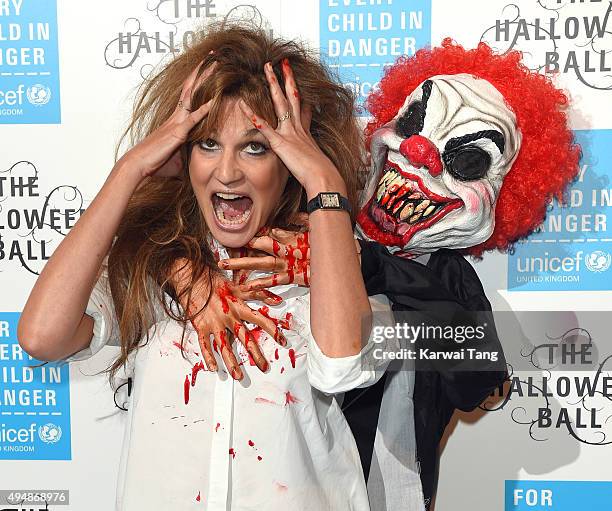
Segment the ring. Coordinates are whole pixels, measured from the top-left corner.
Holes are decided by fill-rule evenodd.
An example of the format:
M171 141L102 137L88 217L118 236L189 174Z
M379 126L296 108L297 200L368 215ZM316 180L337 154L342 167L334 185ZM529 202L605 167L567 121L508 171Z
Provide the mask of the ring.
M288 111L280 117L278 119L278 123L280 123L291 118L291 113L292 112Z
M182 100L179 100L178 105L180 107L191 113L192 111L190 110L186 107L184 105Z

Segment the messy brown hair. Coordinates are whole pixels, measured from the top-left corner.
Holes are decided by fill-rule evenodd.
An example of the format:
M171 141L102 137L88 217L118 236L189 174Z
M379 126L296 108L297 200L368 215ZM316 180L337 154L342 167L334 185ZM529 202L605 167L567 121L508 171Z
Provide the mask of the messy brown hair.
M298 43L275 38L262 29L241 24L216 24L198 32L192 43L179 55L143 83L138 92L131 120L117 147L117 158L121 144L128 138L132 146L161 126L170 117L178 102L183 82L197 65L204 60L200 73L213 63L217 63L212 75L192 94L191 109L195 110L206 101L213 100L211 113L191 131L188 141L181 149L184 163L181 178L147 177L130 199L108 257L108 277L120 329L121 353L108 369L111 379L144 338L149 341L149 329L155 322L155 302L162 304L167 316L183 323L183 336L190 317L186 314L178 315L168 308L163 298L164 292L177 301L185 292L187 304L194 285L201 278L210 279L217 266L206 240L208 231L189 179L189 158L192 144L206 138L221 121L222 102L229 97L243 99L259 115L276 127L277 121L263 69L265 62L271 62L278 81L284 87L281 63L287 57L293 70L303 105L309 105L312 111L311 134L323 151L337 167L346 184L353 211L357 211L358 176L363 167L362 135L354 116L354 98L351 92L337 82L317 57ZM290 176L279 203L266 225L289 228L297 212L305 210L305 193L298 181ZM170 281L172 265L179 259L190 261L191 281L178 296Z

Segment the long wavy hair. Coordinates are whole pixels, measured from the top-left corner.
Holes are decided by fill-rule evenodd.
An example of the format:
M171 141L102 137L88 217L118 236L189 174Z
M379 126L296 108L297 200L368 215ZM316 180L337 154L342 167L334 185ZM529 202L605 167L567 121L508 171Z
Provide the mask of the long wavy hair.
M354 96L340 84L314 54L298 43L275 38L261 29L241 24L216 24L199 32L189 47L141 85L138 91L131 119L117 146L116 160L121 146L128 139L132 146L161 126L171 115L178 102L183 82L197 65L204 59L200 74L215 61L217 66L211 77L192 93L191 109L195 110L206 101L214 100L210 114L192 130L188 140L181 149L184 164L180 178L147 177L130 199L108 257L108 277L120 331L121 353L107 370L111 379L145 337L148 343L150 330L155 321L155 302L162 304L167 316L183 323L183 343L187 322L200 312L177 314L166 306L164 292L177 302L185 292L188 302L195 284L202 278L210 280L217 266L207 242L208 231L189 179L189 158L192 144L206 138L222 121L222 102L228 98L242 98L259 115L276 127L277 121L263 68L266 62L271 62L279 83L285 87L280 63L287 57L294 72L302 103L310 106L312 111L311 134L324 152L336 166L346 183L353 211L357 211L358 178L364 167L364 154L361 131L354 117ZM305 193L298 181L290 176L279 203L266 225L289 228L297 212L305 210ZM191 281L178 296L170 281L172 266L178 258L189 260L191 267Z

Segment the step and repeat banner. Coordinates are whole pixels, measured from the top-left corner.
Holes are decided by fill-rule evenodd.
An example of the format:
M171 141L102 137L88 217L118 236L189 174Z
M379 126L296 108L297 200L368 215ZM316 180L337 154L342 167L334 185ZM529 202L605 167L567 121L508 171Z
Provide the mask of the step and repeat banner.
M362 102L394 59L450 37L469 48L484 40L499 51L523 50L528 67L553 74L556 83L567 90L571 99L570 121L583 152L580 172L564 205L552 204L543 227L509 254L489 253L473 264L495 309L506 311L559 311L605 313L612 309L612 215L612 2L560 0L252 0L105 0L0 0L0 510L45 509L106 511L114 507L116 476L123 433L125 386L114 395L102 371L117 354L117 347L108 346L91 359L60 366L50 364L39 366L17 345L17 323L28 294L46 261L95 196L112 167L115 144L128 119L135 90L156 65L179 52L202 23L222 18L247 19L282 37L300 40L315 49ZM456 413L443 441L436 510L612 509L612 382L603 356L595 366L565 372L562 364L544 370L534 362L533 371L514 371L508 386L473 413ZM611 342L604 327L592 339L602 348ZM39 504L30 504L32 495L39 495ZM366 122L367 111L357 112Z

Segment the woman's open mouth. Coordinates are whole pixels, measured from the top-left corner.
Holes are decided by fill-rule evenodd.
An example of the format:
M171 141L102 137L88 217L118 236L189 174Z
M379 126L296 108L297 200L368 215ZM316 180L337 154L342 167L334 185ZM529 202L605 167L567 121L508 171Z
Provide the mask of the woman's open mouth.
M253 206L253 202L251 198L245 195L217 192L212 195L212 204L215 217L220 227L231 230L239 230L247 223L251 215Z

